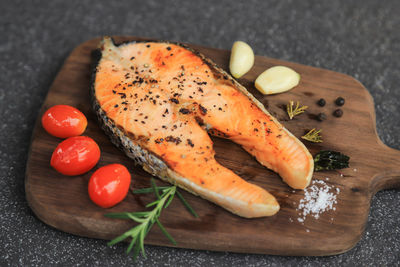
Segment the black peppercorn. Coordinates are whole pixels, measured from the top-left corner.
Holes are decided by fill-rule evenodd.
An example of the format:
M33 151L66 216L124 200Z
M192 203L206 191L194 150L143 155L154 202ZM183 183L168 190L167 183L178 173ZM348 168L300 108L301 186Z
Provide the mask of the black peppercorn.
M327 117L326 116L324 113L319 113L317 116L317 120L320 121L326 120Z
M343 106L345 102L344 98L340 97L338 97L335 101L336 105L341 106Z
M336 109L333 114L335 117L341 117L343 115L343 111L340 109Z
M322 107L325 106L326 102L322 97L317 103L318 105Z

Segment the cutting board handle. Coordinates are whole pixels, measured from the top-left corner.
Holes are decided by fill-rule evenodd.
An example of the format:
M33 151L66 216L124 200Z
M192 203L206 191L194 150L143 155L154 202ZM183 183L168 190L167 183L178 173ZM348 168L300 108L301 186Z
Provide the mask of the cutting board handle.
M379 162L378 172L371 181L370 187L372 192L375 193L381 190L388 189L400 189L400 151L389 147L381 143L379 153L377 153Z

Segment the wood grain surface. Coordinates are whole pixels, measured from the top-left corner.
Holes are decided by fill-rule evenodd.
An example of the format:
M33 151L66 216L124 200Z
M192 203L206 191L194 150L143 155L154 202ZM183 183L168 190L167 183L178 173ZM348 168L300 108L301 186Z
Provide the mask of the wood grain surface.
M162 213L161 221L177 242L177 247L208 250L285 255L329 255L342 253L352 248L361 238L368 216L371 198L378 190L400 187L400 152L384 145L377 137L373 99L363 85L350 76L322 69L260 56L256 56L253 69L239 80L295 136L300 137L307 130L314 128L322 129L324 143L314 144L303 140L313 155L321 150L336 150L351 156L350 167L341 171L343 177L336 171L315 173L314 180L323 180L329 185L340 190L334 210L322 213L318 219L308 216L304 222L299 222L298 203L304 196L304 191L290 189L276 174L262 166L239 146L227 140L213 137L217 160L245 179L270 191L279 201L281 209L275 216L255 219L245 219L232 214L214 204L183 191L184 196L201 217L196 219L189 214L177 199ZM137 166L112 144L99 127L89 99L90 74L90 55L100 39L96 38L81 44L70 54L53 83L43 105L33 133L29 158L27 163L25 184L28 203L38 218L47 224L63 231L81 236L104 239L111 239L135 225L129 221L104 218L104 214L109 212L140 211L145 209L144 205L155 199L151 194L137 196L130 193L123 202L112 208L105 210L93 204L88 197L87 188L88 181L94 170L82 176L66 177L53 170L49 164L52 152L61 140L46 133L40 123L40 117L46 109L57 104L67 104L79 108L88 118L88 127L84 134L93 138L100 146L102 152L98 167L111 163L121 163L128 167L132 174L132 188L141 188L150 186L150 175ZM272 96L263 96L254 88L253 81L263 70L275 65L289 66L302 75L301 82L296 88L286 93ZM230 51L189 45L213 60L224 69L228 68ZM289 120L283 107L290 100L298 100L309 107L306 113ZM146 244L173 246L155 225L145 240ZM347 101L343 107L344 114L341 119L331 115L336 108L334 101L340 95ZM327 120L320 122L314 119L319 112L327 113ZM116 42L144 39L132 37L115 37ZM319 107L316 103L322 96L327 102L326 107ZM164 184L158 179L158 184Z

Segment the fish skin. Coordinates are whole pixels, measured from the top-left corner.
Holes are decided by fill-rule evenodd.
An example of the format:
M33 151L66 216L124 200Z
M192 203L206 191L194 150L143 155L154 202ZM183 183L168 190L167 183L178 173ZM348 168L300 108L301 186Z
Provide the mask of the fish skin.
M132 158L148 172L159 177L164 180L177 185L194 194L200 196L213 202L238 215L249 218L254 217L270 216L276 213L279 209L279 205L275 199L270 194L254 185L256 192L262 192L265 196L262 203L251 203L226 195L222 195L207 189L189 180L173 170L157 155L140 146L129 134L115 124L113 120L108 117L95 96L95 86L97 67L103 55L98 51L94 53L94 65L92 77L91 95L93 107L104 130L108 135L113 143L124 151L128 157ZM209 59L197 52L183 45L174 43L194 53L213 70L219 73L228 80L254 103L260 110L269 115L262 104L255 99L247 90L216 65ZM100 43L100 48L107 46L114 45L111 39L106 38ZM275 123L280 124L271 116ZM302 184L299 187L307 186L309 182L306 185Z

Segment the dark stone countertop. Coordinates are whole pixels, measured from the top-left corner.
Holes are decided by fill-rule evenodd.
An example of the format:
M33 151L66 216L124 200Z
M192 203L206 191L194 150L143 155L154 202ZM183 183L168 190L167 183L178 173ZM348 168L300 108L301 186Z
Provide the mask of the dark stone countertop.
M102 35L131 35L181 41L213 47L229 49L235 40L244 40L254 48L256 54L292 61L345 73L359 79L374 96L377 118L377 130L383 142L394 148L400 149L400 24L400 1L367 0L363 1L231 1L125 1L0 1L0 35L0 117L0 265L24 266L31 265L121 265L134 264L131 258L124 254L125 244L109 248L105 241L78 237L58 231L44 224L35 217L27 205L24 189L24 175L31 134L38 111L55 76L69 52L83 41ZM330 265L400 265L400 192L396 189L378 193L373 199L365 235L353 250L337 256L323 257L289 257L212 252L147 246L148 259L138 258L137 265L207 266Z

